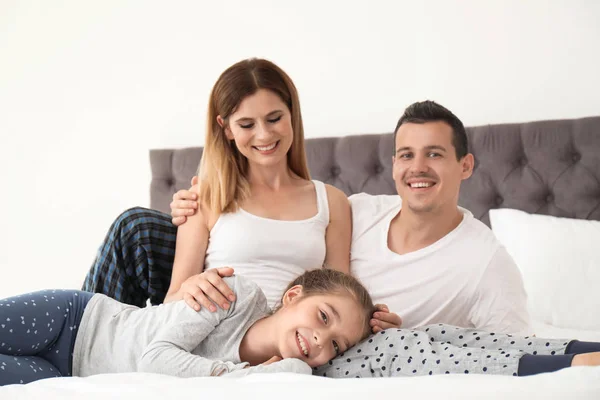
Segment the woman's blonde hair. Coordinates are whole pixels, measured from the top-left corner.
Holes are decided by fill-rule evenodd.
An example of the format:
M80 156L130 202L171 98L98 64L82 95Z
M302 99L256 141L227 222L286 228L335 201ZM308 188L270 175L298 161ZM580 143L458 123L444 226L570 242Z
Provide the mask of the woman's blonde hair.
M218 214L236 211L239 203L248 197L250 193L249 183L247 179L248 161L237 148L234 141L227 138L225 131L229 118L236 110L244 99L262 89L267 89L278 95L290 110L293 133L293 142L287 154L288 168L299 177L309 180L310 176L306 159L302 118L297 90L291 78L280 68L268 60L253 58L238 62L230 67L221 74L211 91L207 115L207 129L204 149L198 172L200 200L213 212ZM217 121L217 115L225 121L222 127Z

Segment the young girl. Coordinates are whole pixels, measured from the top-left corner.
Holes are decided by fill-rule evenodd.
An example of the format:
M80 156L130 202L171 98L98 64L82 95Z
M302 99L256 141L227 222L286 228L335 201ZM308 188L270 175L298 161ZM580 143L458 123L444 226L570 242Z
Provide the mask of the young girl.
M371 331L368 322L374 307L368 293L360 283L348 275L333 270L320 269L307 272L290 283L281 300L281 307L272 314L263 293L252 281L239 276L225 278L240 300L232 303L230 309L211 312L205 308L197 312L181 301L145 308L126 305L103 295L71 290L49 290L17 296L0 301L0 385L26 383L45 378L64 376L86 376L105 373L134 372L152 372L182 377L219 376L238 370L236 375L254 372L285 371L311 374L311 368L323 364L357 343ZM244 368L291 358L303 361L273 363L267 368Z

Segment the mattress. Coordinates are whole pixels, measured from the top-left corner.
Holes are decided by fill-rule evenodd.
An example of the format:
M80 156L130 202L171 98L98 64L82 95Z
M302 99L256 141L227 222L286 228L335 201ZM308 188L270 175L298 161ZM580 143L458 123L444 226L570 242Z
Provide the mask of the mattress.
M561 328L537 321L533 321L532 324L534 331L537 337L544 338L571 339L575 339L585 341L600 342L600 331L595 331L576 329Z
M0 398L4 400L13 399L125 399L130 400L135 398L164 400L170 398L235 399L258 398L266 400L295 399L330 399L359 400L389 397L408 399L512 399L600 399L600 367L576 367L551 373L525 377L492 376L486 375L447 375L406 378L332 379L314 376L296 375L288 373L254 375L241 378L177 378L169 376L137 373L131 374L110 374L81 378L56 378L39 381L26 385L13 385L0 388Z

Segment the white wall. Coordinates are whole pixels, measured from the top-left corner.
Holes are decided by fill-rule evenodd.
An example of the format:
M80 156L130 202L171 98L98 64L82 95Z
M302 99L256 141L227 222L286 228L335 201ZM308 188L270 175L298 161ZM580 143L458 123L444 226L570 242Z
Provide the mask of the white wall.
M590 1L281 1L93 1L71 0L38 1L0 0L0 297L41 288L79 286L112 219L127 206L148 204L149 170L148 149L202 145L205 107L211 86L224 68L245 57L258 56L274 60L292 76L300 91L307 137L390 132L405 106L417 100L434 99L451 108L467 125L600 115L600 2Z

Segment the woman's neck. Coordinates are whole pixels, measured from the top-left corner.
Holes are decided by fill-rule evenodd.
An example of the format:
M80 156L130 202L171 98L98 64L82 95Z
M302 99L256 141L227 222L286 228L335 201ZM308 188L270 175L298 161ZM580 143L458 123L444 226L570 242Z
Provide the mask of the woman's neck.
M239 349L239 357L242 362L247 362L251 365L257 365L265 362L274 356L282 357L277 346L278 341L276 335L276 319L274 314L256 321L248 330L241 341Z
M267 167L257 166L250 166L248 172L248 181L251 186L259 186L268 188L274 190L276 190L282 187L292 185L294 181L298 180L298 178L288 167L286 162L282 166L271 166Z

